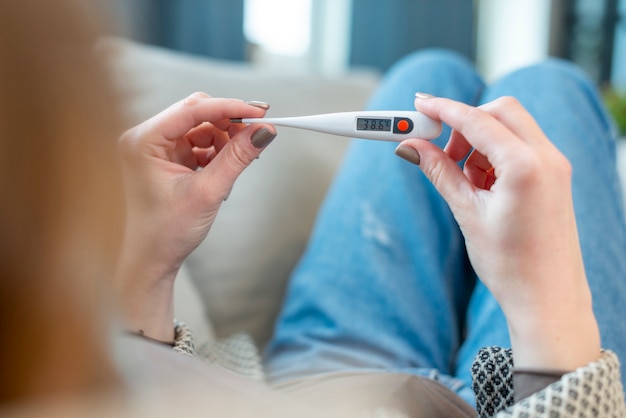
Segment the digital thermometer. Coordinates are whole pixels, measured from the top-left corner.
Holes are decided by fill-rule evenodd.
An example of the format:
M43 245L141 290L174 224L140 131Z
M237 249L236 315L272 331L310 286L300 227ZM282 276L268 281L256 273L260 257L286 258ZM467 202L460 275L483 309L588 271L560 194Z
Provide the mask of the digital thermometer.
M408 138L433 139L439 136L442 130L441 123L431 119L421 113L414 111L365 111L361 112L345 112L293 117L271 118L254 118L230 119L234 123L264 123L281 126L315 131L335 135L367 139L391 141L401 141Z

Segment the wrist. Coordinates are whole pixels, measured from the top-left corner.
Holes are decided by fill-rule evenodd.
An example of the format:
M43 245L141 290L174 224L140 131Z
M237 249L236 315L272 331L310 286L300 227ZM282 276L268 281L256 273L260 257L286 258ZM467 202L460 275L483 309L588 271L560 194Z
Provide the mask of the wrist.
M508 318L510 338L515 358L515 367L527 370L553 370L572 371L578 368L598 359L601 353L600 333L596 319L591 309L578 309L568 314L561 312L557 315L550 311L542 313L536 312L523 318Z
M139 279L135 282L127 281L118 284L117 289L124 328L129 332L139 334L148 338L169 343L174 340L173 320L174 316L173 289L173 282L160 282L150 286L143 285Z
M142 248L125 245L120 260L115 280L115 287L125 327L129 332L139 333L149 338L170 343L174 338L173 324L174 298L173 292L175 279L181 265L165 262L160 258L148 255Z

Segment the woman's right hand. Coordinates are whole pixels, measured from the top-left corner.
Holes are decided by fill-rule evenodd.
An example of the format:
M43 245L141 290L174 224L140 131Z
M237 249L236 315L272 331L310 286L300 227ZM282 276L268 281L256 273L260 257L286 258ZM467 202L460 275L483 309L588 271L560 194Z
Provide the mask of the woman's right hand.
M443 98L432 98L417 94L415 102L417 110L452 127L452 133L444 151L427 141L414 139L403 141L396 150L397 154L418 164L448 203L465 237L468 254L475 271L500 304L507 318L517 367L570 370L597 359L600 353L599 331L591 306L591 295L587 282L578 237L571 192L571 165L543 133L530 114L514 98L504 97L477 108ZM462 170L457 164L469 154Z
M141 330L146 336L166 341L173 338L173 308L172 291L174 279L183 261L206 237L223 202L229 194L237 178L260 154L264 148L277 134L271 125L231 123L230 118L263 117L268 106L262 103L210 97L203 93L196 93L177 103L125 133L120 140L126 195L127 210L126 229L117 282L128 327L133 330Z

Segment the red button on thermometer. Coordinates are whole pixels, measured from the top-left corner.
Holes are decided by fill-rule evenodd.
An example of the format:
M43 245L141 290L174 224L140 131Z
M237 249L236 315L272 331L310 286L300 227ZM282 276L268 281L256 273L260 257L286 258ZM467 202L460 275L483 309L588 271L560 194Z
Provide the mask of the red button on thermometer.
M440 122L435 121L416 111L365 111L363 112L345 112L295 117L271 118L254 118L230 119L234 123L265 123L275 125L309 130L336 135L367 139L391 141L400 141L409 138L434 139L441 134L442 127Z

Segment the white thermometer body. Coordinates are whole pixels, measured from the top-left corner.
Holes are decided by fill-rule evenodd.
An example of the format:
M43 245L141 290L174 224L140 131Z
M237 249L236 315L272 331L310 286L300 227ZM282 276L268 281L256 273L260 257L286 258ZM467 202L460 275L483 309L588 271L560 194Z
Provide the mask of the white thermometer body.
M330 134L357 138L390 141L401 141L408 138L433 139L439 136L442 130L441 123L433 120L419 112L413 111L364 111L360 112L345 112L293 117L271 118L253 118L231 119L232 122L249 124L254 123L265 123L280 126L310 130Z

